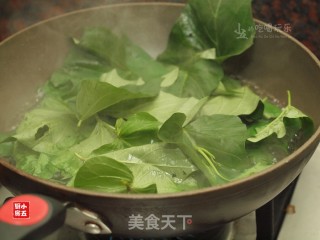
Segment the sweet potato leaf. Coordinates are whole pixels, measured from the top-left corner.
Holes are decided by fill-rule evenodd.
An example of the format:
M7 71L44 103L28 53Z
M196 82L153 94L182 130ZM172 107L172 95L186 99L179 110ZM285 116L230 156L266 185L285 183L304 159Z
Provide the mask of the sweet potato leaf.
M52 95L61 98L65 100L72 100L76 95L80 87L80 83L84 80L99 80L103 73L110 71L111 67L106 61L99 57L85 50L80 48L76 45L72 44L69 52L61 68L57 69L52 75L49 80L45 85L42 90L45 95Z
M77 126L77 119L75 114L66 104L59 100L50 97L45 99L40 106L27 113L24 119L17 129L13 137L22 143L36 151L50 154L54 154L58 151L69 148L73 145L85 135L86 129L85 131L86 125L79 129Z
M12 133L1 133L0 131L0 156L3 157L8 157L12 156L13 152L13 145L16 139L12 137Z
M216 89L219 83L223 76L222 68L219 64L205 60L199 59L200 60L190 62L190 63L179 65L180 68L178 76L175 82L169 86L163 88L163 91L167 92L179 97L194 97L200 99L209 95Z
M180 187L181 182L175 182L173 176L151 164L140 162L141 163L130 164L121 162L109 157L103 156L99 156L87 160L77 173L73 183L75 187L98 191L114 192L153 193L165 193L181 191L187 185L189 189L197 187L196 182L189 182L181 186Z
M247 136L247 130L245 125L241 121L238 117L234 116L224 115L214 115L210 116L206 116L200 117L193 122L186 126L185 129L189 135L193 138L197 145L207 150L214 155L217 162L225 166L232 168L236 168L240 169L246 167L250 164L249 160L246 158L245 143Z
M213 185L219 184L220 181L219 174L213 163L210 159L203 158L197 150L198 148L196 144L193 139L191 139L187 132L184 130L183 126L186 119L185 115L181 113L175 113L162 125L159 131L159 137L163 142L169 143L176 144L183 152L192 162L204 175L210 184Z
M78 144L74 145L70 150L79 156L83 158L85 158L89 156L92 151L106 144L113 142L117 136L116 135L114 127L103 121L99 119L98 119L95 127L90 135Z
M238 86L233 84L232 92L227 90L223 93L220 91L218 95L214 94L203 107L200 114L203 115L210 115L219 114L239 116L240 115L247 115L253 113L257 107L260 100L259 96L252 92L252 90L247 86ZM228 79L228 82L234 82L235 80Z
M146 112L155 117L158 121L163 123L165 121L173 114L176 112L180 112L186 114L187 118L187 122L191 121L195 116L207 100L207 97L201 99L197 99L193 97L183 98L161 91L160 91L159 95L151 101L147 101L137 102L134 106L129 102L122 105L117 105L111 108L109 108L107 112L113 116L118 117L127 117L137 112Z
M119 74L119 70L115 69L113 69L109 72L107 72L101 75L100 80L101 82L105 82L110 84L116 87L123 87L129 85L143 86L144 82L142 79L143 78L131 79L127 79Z
M135 165L130 168L132 171L134 175L134 180L132 184L132 187L133 191L137 191L134 189L147 189L152 185L156 186L157 191L155 192L159 193L163 193L178 192L179 190L178 185L174 183L174 182L171 176L158 168L153 166L149 164L138 164L140 165Z
M99 153L103 155L101 156L106 156L127 164L130 168L130 165L138 165L143 163L151 165L160 169L171 175L173 177L177 179L177 182L181 182L190 174L198 170L183 153L179 148L162 143L154 143L140 146L137 146L110 152L104 153Z
M170 193L179 192L187 190L197 189L198 187L197 182L191 179L185 180L178 179L174 177L166 172L155 166L150 164L137 164L130 167L134 175L134 179L133 183L131 187L131 192L136 192L138 188L139 192L141 192L141 188L145 193L150 187L155 186L156 188L156 193Z
M100 111L118 103L122 101L133 99L139 99L144 98L153 97L152 92L151 95L137 92L132 92L126 89L122 88L118 88L110 84L104 82L100 82L92 80L87 80L82 82L81 87L78 93L77 98L76 106L79 117L80 122L81 122L87 119ZM153 86L156 88L158 86Z
M127 120L122 119L118 119L115 126L117 134L119 137L124 136L128 136L141 131L145 132L146 131L157 131L158 127L159 127L160 123L156 118L149 114L145 112L140 112L129 116Z
M282 110L280 114L273 120L264 125L256 127L255 129L256 133L253 137L248 138L249 141L253 142L257 142L268 137L273 134L277 134L275 135L279 138L283 138L286 134L286 131L285 118L309 118L305 114L298 109L292 106L291 103L291 96L289 92L288 94L288 105L284 108Z
M80 188L98 191L109 192L126 192L133 181L133 175L129 168L126 165L111 158L103 157L98 157L87 160L84 164L78 171L75 177L74 182L74 186Z
M195 55L210 49L215 48L216 58L220 60L224 60L232 56L237 55L243 52L252 45L255 34L251 8L251 0L236 1L222 0L190 0L173 27L169 39L167 49L161 54L160 59L163 61L172 63L177 62L182 62L195 56ZM252 31L247 30L252 29Z
M280 115L282 110L280 106L279 106L274 103L273 103L267 99L264 99L263 102L264 109L263 113L264 117L268 119L275 118Z
M117 36L108 29L100 27L87 29L81 39L77 43L79 47L83 48L108 62L110 66L124 72L132 76L141 77L146 82L151 79L159 78L171 70L171 68L155 60L140 47L136 45L125 36Z
M232 179L234 175L232 171L228 171L226 167L239 169L243 169L250 166L251 162L246 156L245 146L246 134L246 128L237 117L224 115L217 115L201 117L183 127L185 119L185 115L180 113L176 113L162 125L159 131L159 138L165 142L177 144L182 150L203 173L209 182L214 185Z
M74 176L83 163L81 159L77 158L75 154L68 150L64 150L57 152L54 154L39 153L24 145L16 141L14 145L13 155L12 155L16 165L18 168L26 172L35 176L56 181L60 183L65 184Z

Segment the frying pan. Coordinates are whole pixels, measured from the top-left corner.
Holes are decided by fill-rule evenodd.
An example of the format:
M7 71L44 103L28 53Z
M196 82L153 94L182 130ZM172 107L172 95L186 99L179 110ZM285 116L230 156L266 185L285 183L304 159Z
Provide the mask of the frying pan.
M319 112L320 92L320 65L317 58L293 38L273 28L272 37L268 37L265 32L257 32L254 45L245 53L227 62L225 68L227 72L240 76L281 101L286 102L286 91L289 89L294 97L293 104L315 120L316 131L309 140L289 156L280 161L261 173L220 186L173 194L120 194L102 193L72 188L64 186L32 176L16 168L4 159L0 160L0 182L14 194L35 193L48 196L61 202L77 220L75 224L84 231L99 233L113 233L114 235L136 237L167 237L202 232L237 219L253 211L268 202L289 185L300 173L317 147L320 137L320 116ZM153 57L164 49L171 28L182 9L183 4L166 3L148 1L144 3L134 3L110 5L79 11L48 20L35 25L3 41L0 46L0 131L10 130L19 120L23 114L36 102L37 90L62 63L68 51L70 37L79 37L85 27L96 26L105 26L116 32L124 33L136 43L146 49ZM175 224L174 229L170 227L162 229L130 229L130 222L133 216L141 216L145 218L152 215L160 219L171 217ZM256 24L264 25L259 20Z

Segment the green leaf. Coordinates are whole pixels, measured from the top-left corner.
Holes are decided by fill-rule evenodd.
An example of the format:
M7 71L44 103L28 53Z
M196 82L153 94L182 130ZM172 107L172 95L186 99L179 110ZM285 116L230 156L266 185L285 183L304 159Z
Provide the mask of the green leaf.
M240 115L241 120L246 124L249 131L249 135L251 136L252 132L250 134L250 130L252 127L252 125L257 123L258 122L266 121L266 119L264 119L264 105L261 100L260 100L257 105L256 109L250 114L246 115Z
M236 1L214 0L190 0L184 9L174 26L171 32L167 49L160 57L163 61L174 63L184 61L198 53L212 48L216 49L216 55L219 60L224 60L232 56L238 55L243 52L252 45L255 33L251 7L251 0Z
M132 144L129 143L123 139L119 138L116 138L113 142L105 144L92 151L93 152L89 155L97 156L109 153L110 152L116 151L132 147Z
M245 125L241 121L238 117L234 116L224 115L213 115L211 116L204 116L200 117L193 122L192 122L184 128L188 133L194 140L198 146L203 147L214 155L217 162L225 166L232 168L242 168L247 167L250 163L246 156L245 146L245 142L247 138L247 130Z
M134 193L138 188L141 193L141 189L143 189L143 192L149 191L150 187L151 187L156 186L157 193L170 193L179 192L187 190L197 189L198 187L197 183L193 180L191 178L183 181L179 179L178 181L176 178L159 168L149 164L140 164L138 165L134 165L130 167L134 175L134 181L131 188Z
M255 143L247 141L246 145L246 149L247 149L248 156L252 161L252 162L256 164L261 163L264 165L271 165L282 159L287 156L290 152L289 153L288 139L280 139L275 136L270 136L272 137L267 138Z
M127 120L122 119L118 119L116 123L116 131L119 137L132 135L133 134L139 132L152 131L156 131L158 128L160 124L158 120L154 117L148 113L144 112L140 112L129 116Z
M50 156L50 161L52 165L56 168L56 171L54 176L53 179L63 183L66 184L71 178L75 176L76 173L83 164L83 160L77 157L72 151L68 150L64 151L62 151L55 155Z
M200 58L203 59L212 60L216 59L216 50L215 48L211 48L199 53Z
M106 144L108 144L114 141L117 136L116 135L114 127L99 119L98 118L97 123L90 136L82 141L78 144L74 145L70 150L74 152L78 155L84 158L88 157L91 152L96 149Z
M153 184L151 184L148 186L142 187L144 188L136 187L131 187L130 192L131 193L157 193L157 185L152 183Z
M55 155L50 155L43 153L41 153L36 157L33 155L24 156L25 159L18 164L17 166L24 171L28 171L28 168L32 170L31 174L39 177L56 181L62 184L66 184L76 173L83 164L83 161L78 158L70 151L66 150L60 152ZM32 159L34 161L28 161Z
M143 188L146 189L150 188L150 185L156 185L157 193L166 193L179 192L179 188L178 188L177 184L175 184L171 176L158 168L148 164L138 164L140 165L135 165L129 168L133 171L134 176L134 180L132 186L133 189L139 189Z
M28 173L33 174L34 170L35 167L37 163L37 159L39 158L39 153L38 153L34 151L30 148L18 142L15 142L12 156L14 160L15 166L20 169Z
M286 134L286 127L284 121L285 118L308 118L307 116L298 109L292 106L291 103L291 97L289 92L288 94L288 105L284 108L282 110L280 114L273 120L269 123L261 127L257 127L255 128L256 132L255 136L248 138L249 141L253 142L257 142L268 137L273 134L275 134L279 138L283 138Z
M248 86L243 86L234 88L233 89L232 93L219 95L211 97L201 110L201 115L212 115L216 114L233 115L237 116L242 115L248 115L255 111L257 107L260 100L259 96L252 92Z
M179 142L183 143L185 139L188 145L190 141L190 140L184 136L183 127L186 120L186 115L178 112L173 114L172 115L168 120L164 122L160 129L158 134L159 134L160 139L168 143L179 143Z
M80 89L77 96L77 105L76 105L79 116L80 122L81 122L87 119L100 111L118 103L125 100L152 97L142 93L132 92L122 88L118 88L110 84L102 82L92 81L83 81Z
M140 78L132 80L133 79L125 79L124 77L120 76L117 70L115 69L114 69L109 72L103 74L100 79L101 82L105 82L110 84L116 87L123 87L128 85L133 84L137 86L142 86L144 83L144 81Z
M0 146L0 157L10 157L12 154L13 149L13 145L10 141L9 143L1 143Z
M252 164L246 156L245 146L246 136L246 129L245 125L241 123L240 119L234 116L220 115L206 116L198 118L184 127L185 115L180 113L176 113L162 125L159 131L159 138L165 142L177 144L181 149L203 173L211 184L212 186L223 182L228 181L234 177L234 173L232 173L232 169L243 169Z
M75 177L74 182L74 187L97 191L108 192L127 192L128 188L133 181L133 175L129 168L126 165L111 158L103 157L96 157L86 161L82 167L78 171Z
M140 146L132 147L103 154L103 155L117 160L126 164L130 167L131 165L148 164L158 168L164 171L169 174L173 177L177 179L177 183L183 181L188 175L197 170L197 169L189 160L183 153L179 148L161 143L154 143Z
M215 185L220 182L218 174L215 167L211 161L212 160L204 159L197 151L197 147L194 141L183 128L186 118L185 114L179 113L175 113L162 125L159 131L158 135L161 140L167 143L172 143L177 145L183 152L193 163L204 175L210 183L211 185Z
M55 155L43 153L39 153L24 145L18 142L16 142L14 146L13 157L15 161L16 167L22 170L35 176L59 182L63 184L66 184L72 176L76 173L83 163L80 159L79 159L71 152L67 150L58 152L57 151Z
M159 92L160 86L162 79L166 78L166 75L161 77L162 78L156 78L150 79L145 82L142 78L134 79L127 79L119 75L118 71L115 69L110 72L106 73L101 76L100 81L103 82L110 84L115 87L122 88L134 93L139 93L144 94L148 96L156 96Z
M69 53L62 67L54 72L48 82L44 88L44 93L61 97L63 99L70 99L75 97L79 88L81 81L86 80L99 80L102 74L108 71L110 68L109 64L101 58L83 49L80 49L77 45L72 45Z
M102 59L108 62L109 65L121 69L126 69L125 63L126 55L126 51L124 43L120 38L115 35L108 29L100 27L100 28L96 27L94 28L86 29L83 35L79 40L75 42L78 46L88 51Z
M14 142L17 140L11 136L14 133L1 133L0 131L0 157L9 157L13 154L13 150Z
M160 91L159 95L154 99L150 101L146 101L133 106L129 104L115 107L108 110L108 113L114 116L121 117L126 117L138 112L146 112L155 117L159 122L163 122L167 120L170 116L176 112L180 112L186 114L187 118L187 122L191 121L195 116L203 105L207 100L207 98L199 99L201 100L191 97L187 98L183 98L177 97L171 94Z
M171 70L170 66L169 68L163 64L156 61L150 56L141 48L137 46L130 41L126 37L122 36L121 37L117 36L109 30L105 28L99 27L94 27L86 30L84 34L78 43L79 46L89 51L108 62L112 67L125 72L130 73L135 76L140 77L146 82L151 79L159 78Z
M40 153L38 160L37 158L35 163L34 161L34 171L32 174L35 176L40 177L46 179L51 179L53 178L56 171L56 169L52 164L50 161L50 157L46 154Z
M263 101L264 108L263 115L268 119L275 118L280 115L282 111L281 107L280 107L275 104L271 102L267 99L266 99L264 100Z
M106 131L107 136L100 136L100 131L98 137L96 134L91 137L87 139L82 143L77 146L73 150L83 157L87 156L93 151L93 155L99 155L104 154L109 152L127 148L137 146L158 142L157 133L158 127L160 124L154 117L147 113L140 112L131 116L126 120L124 119L117 119L115 126L113 129L106 123L104 127ZM85 155L82 154L88 147L90 151L86 151Z
M258 163L249 168L245 170L234 179L240 179L251 176L260 172L261 172L266 169L270 167L272 165L268 164L262 162L258 162Z
M117 134L119 140L121 140L127 144L125 145L132 146L136 146L158 142L159 140L157 136L157 131L160 124L158 120L149 114L142 112L128 116L127 120L121 119L121 118L117 120L115 125Z
M221 66L216 63L205 60L197 60L189 63L180 65L180 69L178 77L175 82L171 85L162 89L167 92L179 97L194 97L200 99L209 95L216 89L219 83L223 76L223 72Z
M10 131L12 132L0 132L0 144L4 143L13 142L16 140L16 139L11 136L14 135L14 131Z
M26 114L24 119L16 130L16 134L12 136L22 143L36 151L50 154L54 154L58 151L65 149L67 149L73 145L80 139L82 139L86 125L81 128L77 128L77 120L76 116L64 102L50 97L45 99L39 107L34 109Z
M179 67L175 66L174 66L171 71L166 74L162 76L163 80L161 84L162 89L163 88L168 87L174 84L177 79L178 79L180 70Z

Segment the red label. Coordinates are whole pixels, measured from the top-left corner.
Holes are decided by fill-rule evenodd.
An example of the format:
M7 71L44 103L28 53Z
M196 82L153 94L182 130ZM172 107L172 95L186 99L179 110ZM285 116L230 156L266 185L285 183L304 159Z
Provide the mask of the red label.
M28 219L30 217L29 214L29 210L30 202L13 202L13 218L23 218Z
M50 209L49 205L45 200L38 196L29 194L21 195L22 196L15 197L7 201L0 209L0 221L6 222L6 223L15 225L26 226L30 225L37 224L43 220L49 213Z

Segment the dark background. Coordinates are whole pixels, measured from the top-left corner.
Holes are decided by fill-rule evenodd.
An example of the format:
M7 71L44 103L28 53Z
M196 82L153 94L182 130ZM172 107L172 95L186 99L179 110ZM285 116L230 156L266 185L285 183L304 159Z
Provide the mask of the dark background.
M300 41L306 46L320 59L320 32L319 28L320 20L320 0L253 0L253 16L272 25L281 27L288 26L286 31ZM0 41L6 38L12 34L39 21L68 12L79 9L108 4L111 3L138 2L133 0L45 0L0 0ZM166 0L169 2L184 2L187 0Z

